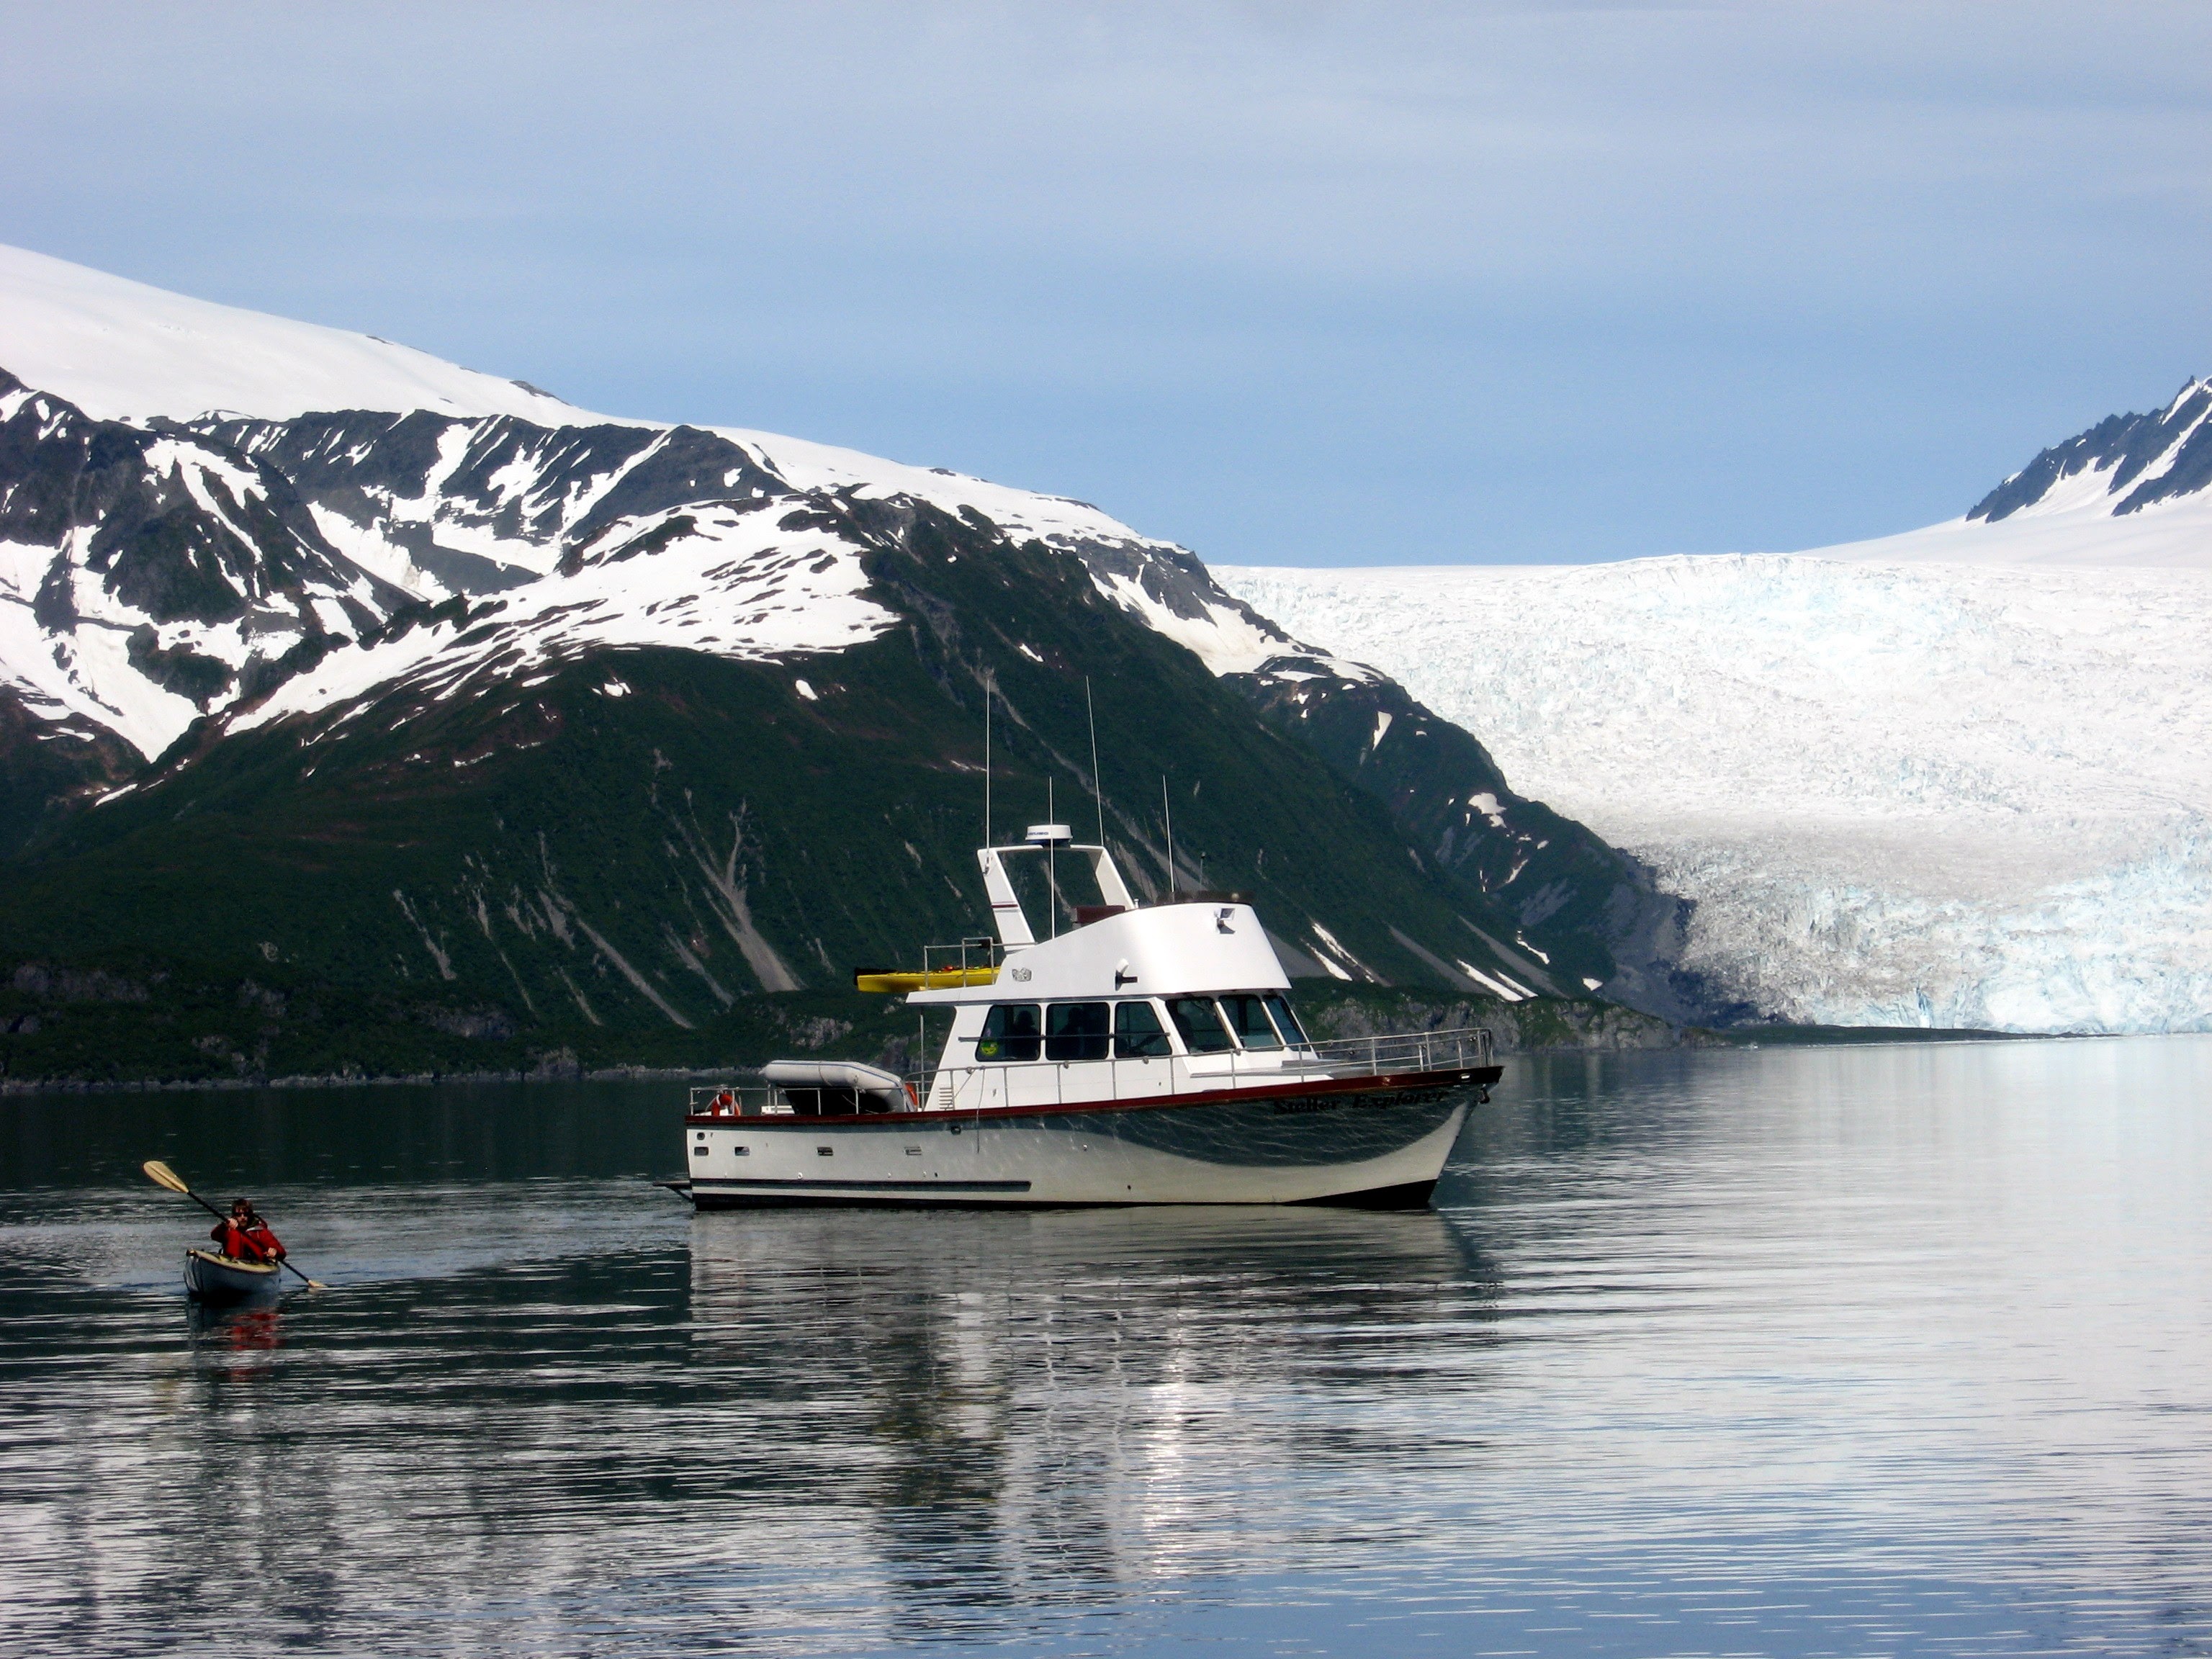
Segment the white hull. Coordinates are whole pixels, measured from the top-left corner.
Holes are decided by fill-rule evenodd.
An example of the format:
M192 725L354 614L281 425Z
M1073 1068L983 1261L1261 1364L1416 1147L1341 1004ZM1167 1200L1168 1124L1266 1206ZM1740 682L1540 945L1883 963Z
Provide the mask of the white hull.
M799 1203L1009 1206L1357 1202L1409 1206L1425 1204L1465 1121L1473 1091L1431 1089L1322 1099L1227 1099L1150 1108L1105 1107L1040 1113L906 1113L859 1119L766 1117L691 1121L689 1194L701 1208Z

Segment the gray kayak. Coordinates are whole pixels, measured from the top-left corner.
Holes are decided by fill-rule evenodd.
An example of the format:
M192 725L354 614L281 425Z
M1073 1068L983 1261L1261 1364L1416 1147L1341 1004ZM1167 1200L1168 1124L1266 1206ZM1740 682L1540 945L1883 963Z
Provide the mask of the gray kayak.
M185 1281L189 1296L203 1301L234 1301L267 1293L280 1285L281 1270L274 1262L250 1261L221 1255L204 1249L189 1249L185 1251Z

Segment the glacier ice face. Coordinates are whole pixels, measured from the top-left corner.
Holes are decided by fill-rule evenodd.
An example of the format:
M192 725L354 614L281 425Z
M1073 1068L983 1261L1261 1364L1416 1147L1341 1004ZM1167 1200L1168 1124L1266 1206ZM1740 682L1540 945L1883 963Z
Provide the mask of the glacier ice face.
M1652 559L1597 567L1358 570L1217 569L1224 586L1296 633L1370 662L1485 741L1516 784L1649 861L1667 889L1696 902L1684 965L1771 1015L1792 1020L2035 1031L2168 1031L2212 1028L2212 570L2178 568L1881 563L1858 557L1733 556ZM2154 510L2200 513L2197 498Z

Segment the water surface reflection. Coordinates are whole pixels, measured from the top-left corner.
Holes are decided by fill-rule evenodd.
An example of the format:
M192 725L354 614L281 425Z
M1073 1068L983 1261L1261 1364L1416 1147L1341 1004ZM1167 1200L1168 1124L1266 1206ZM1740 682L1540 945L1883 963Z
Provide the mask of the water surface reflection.
M1436 1213L1378 1216L1310 1210L1021 1213L690 1212L643 1182L672 1137L665 1090L414 1097L386 1124L370 1099L302 1095L167 1119L161 1099L84 1103L75 1135L8 1101L0 1223L0 1537L10 1564L0 1644L104 1653L172 1650L846 1654L964 1643L1019 1652L2191 1653L2212 1646L2212 1340L2210 1042L2184 1041L1525 1060L1462 1144ZM190 1216L129 1180L133 1157L158 1154L252 1191L330 1292L220 1316L187 1310L174 1277Z

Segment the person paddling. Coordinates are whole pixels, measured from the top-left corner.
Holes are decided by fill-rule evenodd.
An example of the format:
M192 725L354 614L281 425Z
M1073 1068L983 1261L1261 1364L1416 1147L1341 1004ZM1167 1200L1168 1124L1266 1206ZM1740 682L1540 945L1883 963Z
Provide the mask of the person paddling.
M288 1253L248 1198L234 1199L228 1215L210 1230L210 1238L218 1244L222 1255L235 1261L282 1262Z

